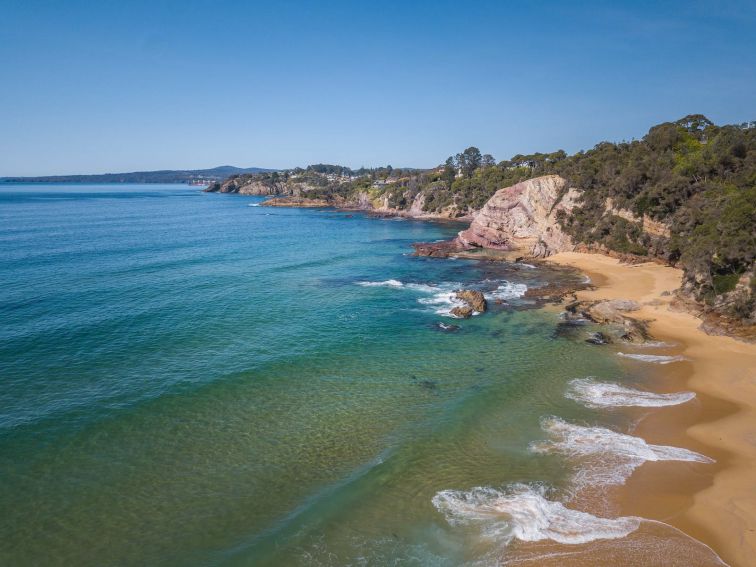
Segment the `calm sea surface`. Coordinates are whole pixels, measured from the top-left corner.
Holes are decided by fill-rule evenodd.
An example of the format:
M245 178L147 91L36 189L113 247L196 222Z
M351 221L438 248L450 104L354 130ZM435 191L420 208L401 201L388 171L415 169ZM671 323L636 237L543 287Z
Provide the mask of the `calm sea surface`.
M526 266L410 257L412 242L449 238L460 226L375 218L329 210L264 208L255 197L205 194L193 187L163 185L1 185L0 190L0 565L457 565L467 562L497 563L537 552L543 541L581 547L596 541L619 542L638 527L632 518L604 520L612 511L593 506L592 515L574 515L585 459L559 449L565 428L577 423L626 432L633 418L564 397L572 379L590 377L643 388L644 364L620 359L611 348L585 344L586 329L560 328L558 312L534 308L521 296L525 288L580 276ZM493 310L464 322L449 318L450 292L464 284L487 291ZM547 531L558 519L567 541Z

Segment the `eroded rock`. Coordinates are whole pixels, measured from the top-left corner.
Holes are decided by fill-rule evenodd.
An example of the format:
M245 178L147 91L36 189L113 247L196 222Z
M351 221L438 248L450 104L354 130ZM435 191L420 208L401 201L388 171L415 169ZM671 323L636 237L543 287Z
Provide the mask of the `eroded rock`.
M487 309L487 302L482 292L477 290L458 290L456 293L456 297L464 302L475 311L481 313L485 312Z
M560 211L570 212L575 205L579 192L574 189L566 187L566 182L562 177L555 175L548 175L525 181L497 191L474 217L473 221L468 229L459 233L457 240L464 246L490 248L505 250L523 250L530 257L544 257L556 252L574 249L572 239L563 231L556 220Z

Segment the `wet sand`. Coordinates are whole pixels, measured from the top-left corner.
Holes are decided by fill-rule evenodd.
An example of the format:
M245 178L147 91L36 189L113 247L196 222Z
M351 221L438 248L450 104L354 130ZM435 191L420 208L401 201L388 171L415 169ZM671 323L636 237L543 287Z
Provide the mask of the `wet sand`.
M727 337L710 336L699 330L700 320L690 314L669 310L670 296L661 293L679 288L682 275L681 270L652 263L627 265L601 254L562 253L547 259L552 262L577 268L590 277L597 289L578 293L578 299L634 299L643 305L642 310L631 313L634 317L651 320L650 331L655 338L673 344L668 348L643 351L648 354L681 354L690 360L649 369L650 376L658 378L659 391L693 390L697 395L697 399L679 406L638 411L638 427L633 433L652 443L674 445L691 449L716 459L718 464L703 466L694 464L682 467L677 463L657 463L639 468L623 487L617 489L616 501L623 515L636 515L662 521L678 528L714 549L725 561L734 566L756 565L756 345L746 344ZM627 364L644 364L629 360Z

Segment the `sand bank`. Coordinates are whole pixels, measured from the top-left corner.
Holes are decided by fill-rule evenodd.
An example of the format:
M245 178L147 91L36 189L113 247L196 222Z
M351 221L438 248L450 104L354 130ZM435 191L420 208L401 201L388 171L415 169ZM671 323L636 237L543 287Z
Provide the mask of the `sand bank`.
M644 306L632 316L653 320L649 329L657 339L677 343L679 352L689 359L693 369L687 378L687 387L701 394L732 403L737 410L715 420L687 425L686 434L698 442L721 450L727 454L725 466L719 467L711 484L693 494L680 522L681 526L697 525L710 536L707 541L721 557L734 566L756 565L756 345L742 343L728 337L710 336L699 330L700 320L691 314L670 310L671 295L661 295L679 288L682 275L681 270L652 263L628 265L603 255L578 253L562 253L548 258L551 262L575 267L591 277L596 289L578 293L578 299L624 298L636 300Z

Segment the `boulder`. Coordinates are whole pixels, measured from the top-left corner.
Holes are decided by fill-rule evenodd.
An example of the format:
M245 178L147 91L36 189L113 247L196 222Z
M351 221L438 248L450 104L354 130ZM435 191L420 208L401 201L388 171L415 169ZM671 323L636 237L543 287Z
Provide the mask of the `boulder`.
M624 323L625 317L621 312L630 311L634 311L640 309L640 305L636 301L616 299L610 300L600 301L589 306L587 310L587 315L594 321L598 323Z
M463 306L459 306L452 308L450 312L452 316L460 318L469 318L473 315L474 309L468 305Z
M624 312L637 310L641 307L636 301L616 299L614 300L604 300L595 302L585 301L576 301L566 306L568 317L572 317L581 315L598 324L610 324L620 327L621 332L620 339L635 343L642 343L650 339L647 322L624 315Z
M487 307L487 302L482 292L475 290L463 290L465 289L456 291L456 297L464 302L475 311L481 313L486 311Z
M610 343L611 341L608 336L600 332L594 332L589 335L585 342L596 345L604 345Z

